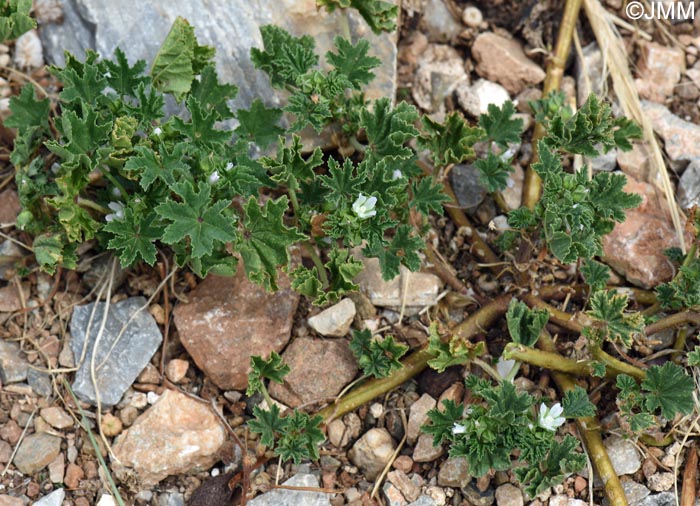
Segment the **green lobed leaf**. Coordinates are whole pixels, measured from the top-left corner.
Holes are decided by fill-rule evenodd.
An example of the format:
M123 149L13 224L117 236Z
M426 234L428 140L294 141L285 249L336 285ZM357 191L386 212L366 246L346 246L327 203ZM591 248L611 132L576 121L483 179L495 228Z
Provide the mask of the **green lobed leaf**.
M260 434L260 439L263 444L269 447L275 446L275 435L285 433L289 425L288 418L280 416L280 411L277 405L273 404L269 410L264 410L256 405L253 409L254 418L248 421L248 426L252 433Z
M375 34L379 34L383 31L392 31L396 29L396 19L398 15L398 7L390 2L382 0L317 0L317 5L326 7L330 13L338 7L345 9L351 7L356 9L365 20Z
M686 415L693 411L694 405L693 395L695 388L695 384L692 378L688 376L681 366L669 361L662 366L651 366L647 371L646 377L640 386L645 391L644 396L646 409L652 412L658 408L667 420L672 420L676 414Z
M461 113L454 111L449 114L443 123L436 122L426 115L422 117L422 121L424 132L418 139L419 144L422 148L430 150L434 166L445 167L450 164L459 163L475 155L473 146L483 135L483 131L477 127L470 127Z
M170 222L166 227L161 240L169 245L181 241L187 237L190 238L191 253L194 258L200 258L211 253L216 245L236 241L238 236L233 215L227 209L231 202L224 200L211 201L211 187L206 183L199 183L196 189L188 180L172 184L172 189L182 202L177 202L168 197L164 203L157 206L155 210L163 219Z
M32 7L32 0L5 0L0 8L0 42L16 39L26 32L36 27L36 21L30 15Z
M365 329L361 331L353 331L353 337L349 345L351 350L357 359L359 365L365 376L372 376L376 378L385 378L391 375L392 372L402 368L402 364L399 360L408 350L408 346L402 345L395 342L393 336L388 336L382 339L372 338L372 334L369 330Z
M241 109L237 111L236 116L240 124L234 131L236 135L258 145L261 149L265 150L269 145L285 133L284 129L278 126L278 122L282 116L282 111L277 108L266 108L261 99L256 99L252 102L249 110Z
M487 191L491 193L501 191L507 188L509 175L515 170L511 164L506 162L502 157L490 151L485 159L475 160L474 165L479 170L479 182L486 187Z
M283 384L284 378L290 371L290 367L284 363L280 355L276 352L272 351L267 359L255 355L251 356L250 363L251 371L248 375L248 386L246 392L246 396L251 396L257 392L263 391L264 387L263 380L266 379L273 381L279 384Z
M475 344L455 336L450 338L448 342L443 342L437 331L437 324L433 323L429 328L429 333L428 350L435 357L428 361L428 365L439 373L444 371L449 367L456 365L464 365L486 352L486 348L484 342L479 342Z
M156 260L157 251L155 243L161 237L163 230L154 212L138 213L128 204L124 209L123 218L110 221L102 229L114 236L108 241L108 248L118 252L121 265L126 268L138 262L143 261L152 267Z
M549 312L545 310L534 309L534 310L529 309L526 304L516 299L512 299L509 305L506 315L507 326L513 342L526 346L531 347L536 343L549 318Z
M231 138L231 132L222 130L215 128L215 125L218 120L218 113L213 110L209 111L193 96L188 96L186 103L187 108L190 113L190 118L187 122L178 117L173 117L171 121L175 130L190 139L195 146L206 149L210 149L213 145L228 142Z
M505 149L509 143L519 143L524 124L522 118L512 118L516 111L513 103L509 99L500 107L494 104L488 104L487 114L482 114L479 119L479 125L484 132L487 138Z
M643 317L640 313L626 314L625 310L627 306L628 299L626 295L617 293L612 291L600 291L592 294L589 300L591 309L588 313L594 318L604 323L606 328L606 335L608 339L621 341L626 347L631 347L634 336L643 332L644 328L644 322Z
M583 264L580 270L586 282L589 286L592 293L604 289L610 277L610 270L606 265L591 259L586 259Z
M208 63L214 57L214 49L207 46L200 46L195 36L193 27L183 17L177 17L154 59L150 72L155 88L164 93L171 93L179 104L190 91L195 77Z
M411 184L411 191L412 197L409 202L409 206L416 209L424 215L429 215L431 211L439 214L443 214L443 203L450 201L449 197L445 194L443 185L439 183L435 183L432 177L425 177L417 181L414 180Z
M317 461L319 458L319 452L318 445L325 440L323 433L319 427L324 418L318 415L311 417L309 415L298 410L294 410L291 414L285 417L286 425L280 436L275 449L275 454L280 456L282 461L292 460L297 465L306 460L312 460Z
M294 37L281 28L271 25L265 25L260 28L264 49L251 48L251 60L256 68L260 69L267 73L273 87L282 88L288 85L295 86L299 78L318 63L318 57L314 52L315 44L313 38L307 35L300 37Z
M419 132L414 125L419 116L415 107L404 102L400 102L392 110L390 100L384 97L374 101L372 111L364 107L360 112L360 126L365 129L367 137L373 156L379 159L396 160L409 158L413 156L413 151L404 144L417 136Z
M219 120L225 120L234 117L234 115L226 102L235 98L238 92L238 87L230 84L223 84L219 83L218 77L214 64L207 64L202 70L199 79L192 80L190 96L196 99L205 111L216 111ZM237 117L240 121L240 110Z
M405 224L402 224L397 227L396 232L390 243L387 245L378 244L364 248L363 252L366 256L379 258L382 274L382 278L386 281L390 281L400 274L400 265L404 265L414 272L420 269L421 261L417 251L422 250L425 245L423 241L420 237L412 235L413 227Z
M116 48L114 54L116 61L106 60L101 61L101 69L108 86L114 89L117 94L121 96L135 96L135 92L141 84L145 85L151 82L149 78L143 75L146 68L146 62L143 60L138 60L132 68L129 64L125 54L120 48Z
M9 103L9 107L12 114L4 122L5 127L16 128L21 132L37 127L44 128L48 127L48 117L50 109L50 102L48 98L41 100L37 100L34 87L31 83L27 83L22 88L20 94L11 97Z
M442 403L444 410L441 411L436 408L429 411L427 414L430 423L422 426L421 429L425 433L433 436L433 446L438 446L444 441L449 440L452 435L452 431L455 424L461 421L464 413L464 405L456 403L449 399L445 399Z
M566 391L562 400L563 416L567 418L572 418L591 417L595 415L596 411L595 405L589 401L588 395L585 389L577 385L574 389Z
M339 36L335 36L334 41L337 52L328 51L326 54L326 60L339 72L344 75L355 90L360 90L362 85L369 84L375 77L371 70L381 65L381 60L377 58L368 55L370 45L368 41L364 39L358 40L357 44L353 45L352 42Z
M262 206L258 205L256 197L251 197L244 206L245 217L244 222L243 240L238 247L244 262L245 269L249 279L266 287L267 290L277 290L277 268L282 265L288 265L290 261L288 247L300 241L305 240L306 236L300 233L294 228L289 228L284 225L283 217L288 207L288 200L286 196L282 196L275 200L269 200Z

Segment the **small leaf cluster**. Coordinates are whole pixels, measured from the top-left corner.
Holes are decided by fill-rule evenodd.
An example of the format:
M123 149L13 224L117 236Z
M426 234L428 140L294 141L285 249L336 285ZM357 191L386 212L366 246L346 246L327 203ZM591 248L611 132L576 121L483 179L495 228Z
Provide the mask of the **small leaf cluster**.
M509 225L517 229L527 229L543 238L552 254L562 262L570 263L580 258L589 259L602 253L602 237L612 231L615 223L624 221L626 209L634 208L641 203L641 197L623 191L626 181L625 175L600 172L589 179L584 168L568 174L562 166L561 153L580 154L587 156L596 156L615 147L624 150L631 149L630 139L639 137L642 131L637 125L624 118L614 118L610 106L591 94L581 109L574 114L564 105L561 97L554 94L535 104L536 119L545 125L546 136L538 142L539 161L531 166L542 179L542 196L534 210L523 208L509 213Z
M502 382L496 385L472 375L466 379L466 385L478 402L466 406L447 399L440 408L428 412L429 424L422 427L425 432L432 435L434 445L448 443L450 457L465 457L469 465L470 472L478 477L493 471L512 469L514 462L514 452L519 451L518 461L523 465L515 467L514 471L530 497L534 497L547 488L561 482L565 475L580 469L585 465L586 459L584 454L574 451L579 445L576 439L568 435L561 440L554 437L556 433L539 425L535 407L535 398L527 393L518 393L514 385L508 382ZM575 415L589 411L577 394L568 401L569 407Z
M591 326L585 328L584 334L597 343L607 340L621 343L625 347L631 347L634 337L644 332L644 317L640 312L629 313L625 312L628 302L627 295L610 290L602 290L592 294L588 300L591 308L588 314L595 320Z
M659 301L665 309L675 310L700 308L700 258L694 256L681 265L676 275L670 282L660 284L656 289L657 297Z
M357 359L359 365L365 376L371 376L377 378L384 378L389 376L393 372L401 368L400 358L408 351L408 347L395 342L393 336L387 336L383 338L373 338L372 334L370 330L365 329L361 331L354 331L352 340L350 342L350 349Z
M329 12L333 12L336 8L355 8L366 21L374 33L379 33L382 31L392 31L396 29L396 19L398 15L398 8L394 3L383 0L317 0L317 5L326 7Z
M521 344L525 346L532 347L537 341L549 318L549 313L545 310L536 309L530 310L525 303L513 298L506 313L506 319L509 332L514 343Z
M260 405L256 405L253 409L254 418L247 423L251 431L260 435L261 442L266 446L274 449L275 454L279 456L283 461L292 460L297 464L305 460L318 460L319 456L318 445L325 439L320 427L323 417L310 415L295 409L289 414L282 416L278 406L271 401L264 382L266 379L282 384L284 376L290 372L289 366L283 363L281 357L273 351L267 359L256 356L251 356L251 371L249 375L248 388L246 394L250 396L257 392L262 393L268 404L268 409L263 409Z
M659 425L657 418L659 414L670 421L678 414L684 415L692 412L694 405L693 395L695 388L695 384L693 380L684 370L681 366L669 361L660 366L656 365L650 367L646 372L646 377L640 384L629 375L621 374L617 377L617 386L619 390L617 401L621 417L631 432L638 433L651 427Z
M437 323L433 323L429 328L429 332L428 351L435 357L428 361L428 365L438 372L442 372L449 367L456 365L464 365L487 352L485 342L478 342L475 344L455 336L452 337L446 341L442 339L437 329Z
M36 27L36 21L30 15L32 7L32 0L4 0L0 9L0 43L9 40L13 40L30 30Z

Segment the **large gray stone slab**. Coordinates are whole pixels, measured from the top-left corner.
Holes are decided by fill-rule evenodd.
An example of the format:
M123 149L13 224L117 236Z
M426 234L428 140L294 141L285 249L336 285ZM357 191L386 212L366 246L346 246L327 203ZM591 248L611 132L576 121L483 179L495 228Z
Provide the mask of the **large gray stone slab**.
M396 56L395 34L375 35L355 10L337 10L330 15L325 9L317 9L315 0L168 0L146 0L135 2L128 0L59 0L64 10L63 22L43 24L40 31L46 60L51 63L62 65L64 61L63 52L67 50L82 57L86 49L93 49L110 58L116 47L120 47L132 63L138 59L144 59L150 65L176 17L181 16L187 19L193 27L200 43L215 46L217 70L221 81L239 85L239 94L233 104L233 108L246 107L258 96L269 104L279 104L280 94L273 93L265 74L254 69L249 56L251 47L263 47L259 27L266 24L276 24L297 36L308 34L314 37L321 62L326 51L333 47L333 38L338 35L353 39L365 38L370 41L372 54L382 60L382 66L375 71L377 77L367 93L368 99L383 96L393 97L395 90Z
M100 337L95 358L96 380L101 403L108 406L116 404L141 372L161 344L162 336L154 319L147 310L137 311L147 303L145 297L133 297L110 306L103 333ZM96 396L91 377L91 361L105 309L106 303L99 302L75 307L71 318L70 327L72 337L71 348L74 354L76 364L79 363L88 330L88 324L93 307L97 304L89 331L88 346L85 359L77 372L72 388L80 398L95 405Z

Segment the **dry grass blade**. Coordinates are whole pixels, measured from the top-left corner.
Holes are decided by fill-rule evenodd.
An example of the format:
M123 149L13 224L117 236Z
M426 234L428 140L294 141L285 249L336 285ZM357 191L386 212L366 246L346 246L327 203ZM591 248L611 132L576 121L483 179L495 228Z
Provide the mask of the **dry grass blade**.
M613 87L625 114L633 119L641 125L643 130L643 136L651 152L651 161L652 171L660 175L662 187L668 203L672 219L682 251L686 251L685 243L679 210L675 200L674 192L662 153L653 131L652 124L642 109L640 100L628 65L626 53L620 36L613 24L611 18L598 0L584 0L583 5L599 46L604 54L613 83ZM650 182L656 178L653 172L649 177Z

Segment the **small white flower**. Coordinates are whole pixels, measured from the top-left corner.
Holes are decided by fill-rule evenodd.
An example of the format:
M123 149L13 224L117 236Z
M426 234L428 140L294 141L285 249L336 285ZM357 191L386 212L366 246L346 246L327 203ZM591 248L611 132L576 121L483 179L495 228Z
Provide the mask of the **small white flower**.
M552 431L554 431L565 422L565 418L561 416L563 412L563 409L560 403L556 403L549 409L545 404L541 402L539 413L538 424L543 428Z
M226 165L224 170L228 172L229 171L234 167L233 163L232 162L228 162Z
M499 358L498 362L496 364L496 369L502 379L506 379L510 374L516 364L516 361L511 359L505 361L503 358Z
M362 194L360 194L356 201L352 204L352 209L355 213L360 219L364 219L372 217L376 215L376 210L374 209L377 201L377 198L373 196L367 197Z
M157 136L160 136L162 133L162 129L160 127L156 127L153 131L153 134Z
M51 166L50 170L51 170L53 174L57 174L60 168L60 164L56 162L54 162Z
M120 202L113 202L108 203L108 208L115 212L105 215L105 219L108 223L116 219L122 219L124 216L124 205Z
M459 424L455 422L452 429L452 433L455 434L462 434L466 432L466 427L463 425Z
M216 184L220 179L220 175L219 175L218 171L214 171L208 178L208 181L210 185Z
M401 170L397 169L395 169L392 174L392 180L397 180L402 178L403 176L403 174Z
M137 196L134 200L134 203L139 204L141 203L141 199L138 197Z
M118 187L113 187L111 190L112 196L119 198L123 195Z

